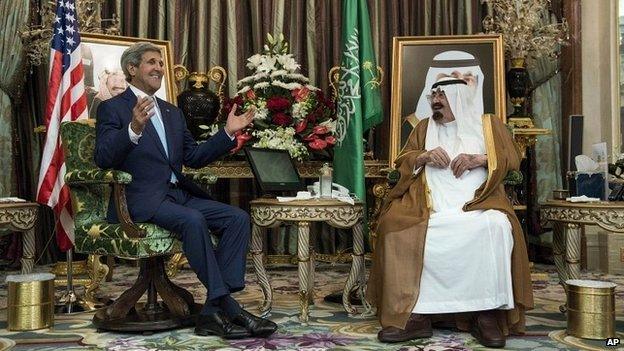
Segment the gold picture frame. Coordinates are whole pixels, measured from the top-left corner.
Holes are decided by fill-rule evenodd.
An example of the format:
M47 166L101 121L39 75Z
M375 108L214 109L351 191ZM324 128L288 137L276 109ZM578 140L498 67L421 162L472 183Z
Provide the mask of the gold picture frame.
M82 53L89 118L95 118L96 107L99 103L123 91L128 86L121 70L120 59L124 50L138 42L148 42L152 43L161 49L165 72L161 88L154 94L162 99L176 105L176 94L175 79L173 69L173 61L172 46L170 41L141 38L88 33L80 33L81 39ZM125 84L122 90L122 80Z
M486 34L482 35L465 35L445 36L393 37L391 104L389 163L392 167L409 134L419 119L416 115L417 105L424 91L430 68L433 68L434 58L441 54L460 51L473 56L483 74L482 85L483 105L484 113L491 113L506 121L506 102L503 39L501 35L495 34Z

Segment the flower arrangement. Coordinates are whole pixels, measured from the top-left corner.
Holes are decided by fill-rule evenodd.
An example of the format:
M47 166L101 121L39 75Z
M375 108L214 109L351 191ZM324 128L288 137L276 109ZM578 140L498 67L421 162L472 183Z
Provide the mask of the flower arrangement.
M267 34L267 41L262 54L255 54L248 59L247 66L253 73L237 82L238 91L235 97L225 100L223 107L226 115L235 103L240 107L238 113L254 108L256 112L252 126L245 129L236 135L237 145L231 152L236 153L244 146L250 144L255 147L289 150L291 157L300 161L307 159L314 153L330 156L331 149L336 141L334 135L336 126L334 104L316 87L309 84L309 79L298 72L300 66L288 51L288 44L281 33L277 38ZM201 127L210 135L215 133L218 129L215 125Z
M484 30L489 33L501 33L504 38L505 50L508 58L524 58L530 61L544 56L556 58L562 45L566 45L568 41L568 25L564 17L560 23L552 23L549 10L550 0L482 0L492 6L493 15L487 15L483 22Z

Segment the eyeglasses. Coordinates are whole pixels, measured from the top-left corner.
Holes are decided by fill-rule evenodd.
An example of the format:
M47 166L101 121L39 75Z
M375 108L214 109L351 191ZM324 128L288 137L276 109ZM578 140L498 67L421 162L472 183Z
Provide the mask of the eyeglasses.
M430 94L426 95L427 98L430 103L434 98L446 98L445 92L439 88L436 90L431 92Z

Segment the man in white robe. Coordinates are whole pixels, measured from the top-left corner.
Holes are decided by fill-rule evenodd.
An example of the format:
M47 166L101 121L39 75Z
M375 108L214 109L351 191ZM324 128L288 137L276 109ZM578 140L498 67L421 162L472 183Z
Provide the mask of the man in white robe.
M464 212L464 205L474 198L476 191L488 178L486 148L484 144L483 125L479 108L473 103L475 95L471 92L465 81L454 77L443 77L433 85L428 97L433 114L428 124L425 142L426 151L415 160L414 175L424 171L431 208L431 214L428 221L419 294L405 329L390 326L382 329L377 337L383 342L398 342L432 335L430 315L467 312L478 312L474 321L473 335L486 347L504 347L505 337L497 323L494 311L500 309L513 309L514 303L511 270L511 257L513 246L512 227L507 215L497 210L479 210Z

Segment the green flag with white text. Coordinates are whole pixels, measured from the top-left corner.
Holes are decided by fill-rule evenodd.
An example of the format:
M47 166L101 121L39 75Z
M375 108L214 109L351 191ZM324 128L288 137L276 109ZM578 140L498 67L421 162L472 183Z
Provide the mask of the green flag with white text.
M377 69L370 29L370 20L366 0L343 0L342 11L342 51L340 77L338 93L336 133L337 142L334 148L334 181L346 187L364 202L366 193L364 178L364 132L383 120L380 93L380 74Z

